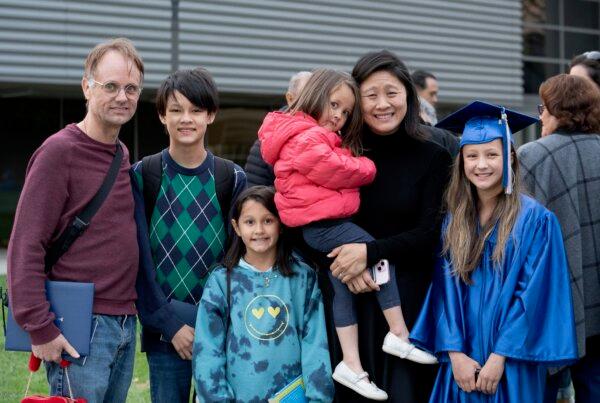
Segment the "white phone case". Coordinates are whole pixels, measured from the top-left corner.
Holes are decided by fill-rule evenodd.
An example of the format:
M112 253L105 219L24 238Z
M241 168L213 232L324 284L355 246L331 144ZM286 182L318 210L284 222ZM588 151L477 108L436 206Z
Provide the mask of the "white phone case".
M371 268L371 274L376 284L381 285L385 284L390 281L389 263L387 259L382 259Z

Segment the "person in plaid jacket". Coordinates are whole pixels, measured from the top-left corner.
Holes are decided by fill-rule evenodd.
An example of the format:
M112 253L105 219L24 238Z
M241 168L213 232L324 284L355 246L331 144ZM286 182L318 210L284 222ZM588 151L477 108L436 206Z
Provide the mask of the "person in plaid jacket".
M542 103L539 108L542 125L542 138L519 147L518 154L523 182L530 194L557 216L561 227L569 268L579 355L580 360L569 368L578 402L600 402L600 286L598 280L600 272L600 90L589 79L572 75L561 74L548 79L540 86L539 93ZM555 401L564 370L549 377L546 383L545 402Z

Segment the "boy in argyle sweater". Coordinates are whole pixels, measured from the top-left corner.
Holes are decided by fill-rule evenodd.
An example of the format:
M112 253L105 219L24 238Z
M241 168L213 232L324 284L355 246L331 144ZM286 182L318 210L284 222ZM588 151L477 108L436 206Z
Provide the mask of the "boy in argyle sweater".
M204 138L207 126L213 122L218 108L217 87L206 69L198 68L190 71L178 71L167 78L161 85L157 93L156 104L159 117L169 135L169 147L160 153L161 171L160 188L155 200L144 200L143 163L138 161L131 169L140 256L140 266L136 288L138 295L137 306L142 326L142 351L146 351L149 367L152 402L188 402L192 375L191 361L194 335L193 325L182 312L196 311L210 267L221 261L225 251L228 235L228 212L220 205L216 189L214 155L204 147ZM246 185L246 175L240 167L233 164L231 183L229 206ZM155 205L151 212L146 212L146 203Z

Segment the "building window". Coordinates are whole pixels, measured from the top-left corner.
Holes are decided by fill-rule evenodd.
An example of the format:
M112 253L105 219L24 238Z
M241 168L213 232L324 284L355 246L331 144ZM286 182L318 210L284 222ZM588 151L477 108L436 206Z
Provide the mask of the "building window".
M536 94L541 83L546 79L556 74L568 72L568 64L573 57L586 51L600 49L600 0L523 0L522 6L523 16L523 51L524 73L523 85L525 94Z

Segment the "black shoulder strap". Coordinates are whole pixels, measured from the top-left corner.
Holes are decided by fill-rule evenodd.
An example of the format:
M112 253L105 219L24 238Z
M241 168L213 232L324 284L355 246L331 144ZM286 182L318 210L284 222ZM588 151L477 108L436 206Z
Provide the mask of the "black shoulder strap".
M69 249L72 244L88 227L92 218L99 209L112 189L120 168L123 155L121 144L117 142L115 153L107 174L101 186L89 203L76 215L71 223L63 232L58 239L49 249L45 257L45 273L49 273L53 266L64 253Z
M142 159L142 169L143 191L146 219L149 226L151 218L160 189L162 178L162 152L161 152L147 156Z
M235 175L235 170L233 162L216 156L214 157L215 179L216 195L224 217L225 221L227 221L231 203L231 199L233 195L233 191Z

